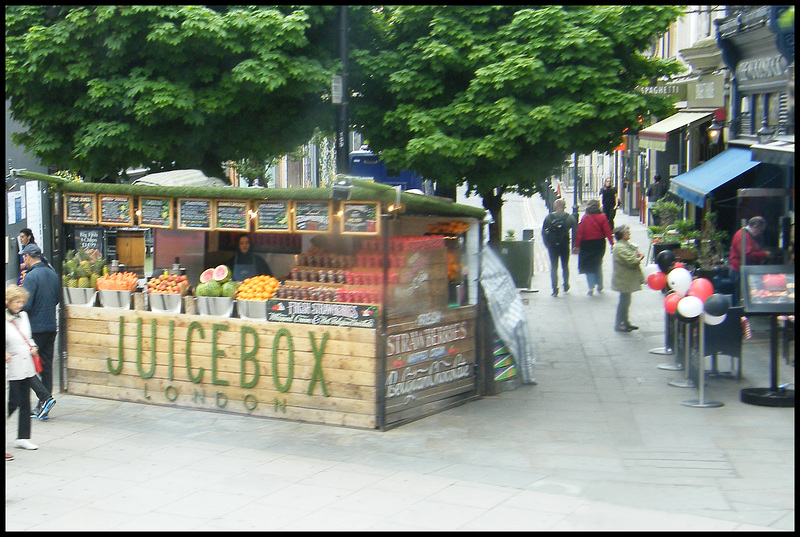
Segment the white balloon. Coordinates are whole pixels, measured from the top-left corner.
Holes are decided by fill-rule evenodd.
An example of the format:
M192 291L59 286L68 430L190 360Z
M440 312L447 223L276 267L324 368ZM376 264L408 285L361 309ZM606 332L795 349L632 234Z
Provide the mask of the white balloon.
M686 318L694 318L699 316L703 311L703 302L699 297L691 296L686 296L679 301L677 305L677 310L679 314Z
M728 314L724 314L719 316L713 316L706 313L704 316L704 320L705 324L710 325L718 325L722 323L726 318Z
M691 272L684 268L674 268L667 276L667 281L670 288L676 292L682 294L686 294L690 287L692 280L692 276Z
M656 264L649 264L643 268L643 272L646 281L649 277L649 276L653 274L661 271L660 267Z

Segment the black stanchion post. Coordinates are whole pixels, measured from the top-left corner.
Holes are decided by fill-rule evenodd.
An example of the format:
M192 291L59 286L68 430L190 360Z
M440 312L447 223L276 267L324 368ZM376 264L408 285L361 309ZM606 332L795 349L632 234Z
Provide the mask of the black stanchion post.
M674 349L670 347L670 317L669 313L665 311L665 339L664 346L655 348L649 350L649 353L653 354L662 355L671 355L674 353Z
M699 316L698 337L699 356L698 373L698 378L699 398L683 401L682 404L686 406L702 408L715 408L724 406L724 403L713 401L705 401L705 392L704 388L705 382L704 374L705 370L704 361L705 356L704 339L705 330L704 313Z
M692 388L696 387L695 382L689 378L689 374L691 355L692 351L691 346L691 334L692 330L691 323L686 323L686 327L684 351L684 364L683 368L684 372L684 378L682 379L668 382L670 386L685 388Z

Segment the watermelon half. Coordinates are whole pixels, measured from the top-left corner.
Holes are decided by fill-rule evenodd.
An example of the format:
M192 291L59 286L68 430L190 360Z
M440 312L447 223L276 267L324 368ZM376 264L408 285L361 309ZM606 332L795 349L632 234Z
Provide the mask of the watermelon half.
M200 283L205 283L213 279L215 269L213 268L208 268L202 272L199 278Z
M213 279L221 284L225 283L231 279L231 271L227 266L223 264L216 267L213 271Z

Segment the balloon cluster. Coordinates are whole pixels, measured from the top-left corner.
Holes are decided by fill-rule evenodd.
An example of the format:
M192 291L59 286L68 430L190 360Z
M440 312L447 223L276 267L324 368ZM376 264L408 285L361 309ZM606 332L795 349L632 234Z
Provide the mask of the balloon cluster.
M699 278L693 279L691 272L681 263L675 261L674 253L670 250L664 250L657 255L655 264L648 265L643 269L648 285L651 289L660 291L668 285L671 291L664 300L665 309L670 314L677 314L686 320L694 319L705 312L704 323L711 325L716 325L722 323L726 317L729 305L727 299L724 295L714 293L713 285L707 278Z

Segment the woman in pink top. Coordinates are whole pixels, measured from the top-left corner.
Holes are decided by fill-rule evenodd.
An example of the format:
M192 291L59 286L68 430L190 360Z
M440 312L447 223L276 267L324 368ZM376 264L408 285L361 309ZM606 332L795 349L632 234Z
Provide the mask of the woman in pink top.
M613 248L614 242L611 229L608 220L601 210L599 200L590 200L587 204L585 213L578 226L573 252L579 254L578 263L579 273L586 274L589 290L587 295L592 296L595 286L598 292L602 292L603 288L602 262L605 252L605 243L606 239Z

